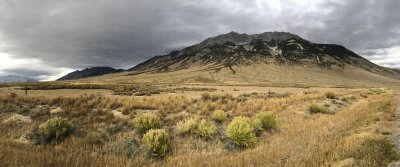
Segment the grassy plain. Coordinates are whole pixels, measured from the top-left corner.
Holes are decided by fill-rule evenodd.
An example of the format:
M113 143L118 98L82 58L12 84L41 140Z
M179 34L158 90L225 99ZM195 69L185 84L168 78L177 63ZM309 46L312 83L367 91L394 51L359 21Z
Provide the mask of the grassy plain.
M66 86L50 89L49 85L29 91L27 97L18 86L0 88L0 166L384 166L400 158L393 143L393 131L397 119L396 110L398 94L394 89L366 88L273 87L253 86L197 85L141 85L133 87L119 85L70 87ZM232 120L238 116L245 116L253 120L262 112L268 112L275 116L277 123L276 128L263 130L257 133L257 143L248 147L240 147L233 144L226 134L226 130ZM164 157L151 155L143 140L143 134L138 131L134 123L135 118L148 114L154 114L161 120L161 129L165 129L169 136L169 147ZM35 140L34 136L41 124L54 117L65 118L73 124L73 129L60 140L43 142ZM206 139L196 134L178 135L176 131L177 123L188 118L204 119L208 122L216 125L216 135ZM227 116L223 122L215 122L211 117L216 110L223 110ZM326 112L316 113L309 112L312 104L322 108Z

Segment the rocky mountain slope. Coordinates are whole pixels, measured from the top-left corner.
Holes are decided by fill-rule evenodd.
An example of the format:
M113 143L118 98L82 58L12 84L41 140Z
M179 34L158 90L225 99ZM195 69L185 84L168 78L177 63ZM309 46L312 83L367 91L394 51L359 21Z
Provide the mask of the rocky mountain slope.
M250 35L231 32L229 33L210 38L201 42L178 51L174 51L166 55L154 57L124 72L111 74L79 80L76 82L117 83L134 83L138 82L156 84L180 84L255 85L301 87L315 86L320 87L368 87L385 86L398 87L400 83L400 70L383 67L373 63L342 46L333 44L321 44L313 43L293 34L285 32L269 32Z
M206 39L200 43L186 48L180 51L174 51L167 55L154 57L136 66L130 70L140 73L145 72L169 72L183 69L187 69L196 66L213 65L214 70L219 70L223 68L229 68L235 74L234 67L251 66L258 64L269 64L293 66L315 66L328 69L345 69L346 66L352 66L380 75L394 77L400 76L400 71L379 66L373 63L342 46L333 44L318 44L310 42L296 35L285 32L267 32L253 35L241 34L234 32L229 33Z
M119 72L124 71L120 69L116 69L109 67L93 67L91 68L87 68L83 70L77 70L66 75L58 79L59 81L62 80L70 80L83 78L88 77L98 76L106 74Z
M30 78L18 76L13 75L10 75L6 76L0 76L0 83L10 83L25 82L38 82L37 80Z

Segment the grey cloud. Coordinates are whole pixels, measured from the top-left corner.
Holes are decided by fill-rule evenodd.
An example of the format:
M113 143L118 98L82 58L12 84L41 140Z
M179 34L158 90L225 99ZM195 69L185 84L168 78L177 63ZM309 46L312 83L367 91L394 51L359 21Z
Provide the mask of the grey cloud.
M384 0L372 0L368 1L360 0L352 0L345 1L332 1L321 5L321 9L331 6L335 6L328 16L322 19L325 26L324 28L310 29L308 30L314 32L309 34L310 38L316 41L335 43L340 43L360 53L365 53L364 51L368 49L373 49L377 50L383 48L388 48L400 45L399 33L400 25L400 17L397 16L400 14L400 4L398 1ZM368 52L365 56L374 55L375 53Z
M50 75L52 74L48 71L44 70L26 69L22 69L18 68L16 69L9 69L3 70L4 72L12 75L23 76L37 76Z
M277 10L267 3L260 4L256 1L239 0L221 1L208 0L198 1L172 0L168 1L156 0L129 0L125 1L91 0L80 1L76 0L62 0L58 1L50 0L33 1L17 0L1 0L0 5L0 41L6 43L6 47L0 49L18 58L36 58L53 67L78 68L103 65L121 68L128 68L155 55L166 53L170 51L194 44L208 37L231 31L246 33L260 33L266 31L288 31L299 35L314 42L331 43L341 44L365 56L375 56L383 53L382 49L400 46L400 16L400 3L392 0L334 0L319 1L314 10L307 6L299 6L296 0L282 0L281 10Z

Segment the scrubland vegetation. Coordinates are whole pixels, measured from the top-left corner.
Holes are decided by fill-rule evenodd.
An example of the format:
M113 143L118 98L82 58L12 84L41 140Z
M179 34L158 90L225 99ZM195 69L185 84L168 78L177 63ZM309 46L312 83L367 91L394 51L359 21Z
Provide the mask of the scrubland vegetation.
M191 91L211 92L217 90L212 88L200 88L180 87L176 87L162 88L158 86L155 86L147 84L140 83L130 84L105 84L83 83L52 83L30 83L26 84L22 83L15 83L11 84L5 83L0 83L0 88L7 87L13 87L17 86L19 89L24 90L28 89L29 90L48 90L71 89L79 89L83 90L92 89L98 89L111 90L114 95L121 95L132 96L130 95L139 96L150 96L155 94L159 94L163 92L171 93Z
M32 95L25 96L18 94L0 94L0 160L0 166L85 166L345 166L384 166L400 158L387 130L394 123L396 115L397 96L393 90L375 89L346 89L329 91L277 92L242 93L235 95L205 88L163 88L163 90L196 91L207 92L196 98L188 96L183 93L157 97L140 97L120 98L116 96L110 97L99 94L70 97L48 97ZM142 91L148 88L137 88Z

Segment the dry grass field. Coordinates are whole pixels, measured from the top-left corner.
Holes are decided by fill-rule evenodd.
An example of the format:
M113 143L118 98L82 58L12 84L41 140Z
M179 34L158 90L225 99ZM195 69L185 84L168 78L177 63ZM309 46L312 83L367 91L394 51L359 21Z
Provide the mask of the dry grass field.
M132 87L118 85L104 86L82 85L73 87L69 85L45 84L41 86L31 86L27 96L18 86L0 88L0 166L385 166L400 159L393 141L396 131L398 94L395 89L366 88L296 88L249 86L165 85L143 85ZM52 124L51 120L61 121Z
M312 64L300 66L285 66L270 64L255 64L251 66L243 66L233 67L235 74L228 68L215 65L211 65L197 66L185 69L168 72L148 72L138 73L134 71L129 71L118 73L80 79L72 82L81 83L134 83L138 82L142 83L161 84L190 84L225 85L257 85L273 87L338 87L380 87L389 86L393 87L400 84L398 76L389 75L385 76L366 71L353 66L347 66L342 69L332 69L319 67Z

